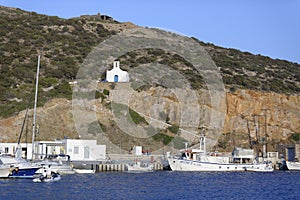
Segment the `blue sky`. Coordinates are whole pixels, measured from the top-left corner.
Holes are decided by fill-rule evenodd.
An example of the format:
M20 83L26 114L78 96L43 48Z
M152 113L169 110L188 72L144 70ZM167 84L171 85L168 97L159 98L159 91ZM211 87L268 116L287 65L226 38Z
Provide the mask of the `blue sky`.
M280 0L188 0L184 1L174 0L152 0L150 1L142 0L43 0L43 1L31 0L0 0L0 5L19 8L25 10L65 18L77 17L86 14L95 14L99 13L108 15L113 17L117 20L123 22L129 21L141 26L161 28L181 33L181 34L195 37L202 41L212 43L219 46L238 49L244 51L290 61L300 63L300 0L290 0L286 1Z

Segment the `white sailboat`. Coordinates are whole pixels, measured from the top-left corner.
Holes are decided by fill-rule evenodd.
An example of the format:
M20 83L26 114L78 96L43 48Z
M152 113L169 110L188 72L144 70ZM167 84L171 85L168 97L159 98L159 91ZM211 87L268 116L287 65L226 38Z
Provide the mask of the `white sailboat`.
M187 147L181 156L169 157L168 160L170 167L173 171L207 171L205 172L212 171L216 172L218 171L222 172L229 171L248 171L267 172L271 172L274 170L272 164L269 162L259 163L255 160L251 163L242 163L244 157L240 157L236 160L235 157L225 156L219 153L207 153L206 151L205 142L206 138L203 133L200 136L200 148L196 149L188 150ZM239 162L233 162L237 160ZM250 157L245 157L248 159Z
M73 171L73 167L69 164L65 164L60 160L55 161L53 160L48 160L46 159L42 161L33 162L36 164L42 166L51 166L51 168L54 172L62 174L71 174L76 173ZM36 159L35 156L35 137L37 128L36 123L36 112L37 108L38 92L39 77L40 63L40 54L38 57L38 61L36 79L35 92L34 111L33 120L32 139L32 156L31 160L33 161ZM41 169L37 171L36 174L40 174L42 170L43 169Z
M24 126L27 116L30 100L29 100L25 116L19 136L18 141L18 145L14 156L10 155L1 155L0 158L0 162L2 167L8 167L10 168L10 172L8 177L13 178L33 178L35 173L39 170L42 166L36 163L32 163L27 161L26 159L22 158L22 149L20 145L21 138ZM38 59L38 71L39 69L40 56ZM37 81L38 79L38 73L37 75Z

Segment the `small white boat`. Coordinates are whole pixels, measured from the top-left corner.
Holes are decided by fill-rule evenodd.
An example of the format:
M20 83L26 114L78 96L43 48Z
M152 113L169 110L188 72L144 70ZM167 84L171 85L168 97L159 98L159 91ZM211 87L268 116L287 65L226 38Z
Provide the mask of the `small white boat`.
M54 173L50 176L52 177L46 177L42 175L39 177L33 179L33 182L53 182L61 180L61 175L58 173Z
M82 174L91 174L95 173L95 170L87 169L74 169L75 173Z
M286 161L287 168L290 170L300 170L300 162L298 162Z
M33 182L50 182L59 181L61 179L61 175L55 171L52 170L50 166L44 166L42 169L41 173L36 173L36 175L34 179L33 178Z
M152 164L143 163L136 161L138 162L136 162L133 164L128 164L126 165L127 167L128 172L150 172L154 170L154 168Z

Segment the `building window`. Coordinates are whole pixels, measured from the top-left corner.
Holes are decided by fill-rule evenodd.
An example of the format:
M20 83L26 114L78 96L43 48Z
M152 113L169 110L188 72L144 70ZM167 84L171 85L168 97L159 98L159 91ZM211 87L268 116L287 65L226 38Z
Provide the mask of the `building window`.
M84 158L87 159L89 158L89 147L84 147Z
M74 146L74 154L79 154L79 147L78 146Z
M51 148L51 153L54 155L56 155L55 147L53 145Z
M9 153L9 148L7 147L5 147L5 153Z

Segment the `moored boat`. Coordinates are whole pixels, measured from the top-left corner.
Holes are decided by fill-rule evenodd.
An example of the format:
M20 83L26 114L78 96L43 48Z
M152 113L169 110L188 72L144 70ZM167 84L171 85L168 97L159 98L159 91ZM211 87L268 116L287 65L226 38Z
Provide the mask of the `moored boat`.
M259 163L255 164L255 163L248 166L245 166L245 171L261 172L273 172L274 170L273 165L272 167L272 162L270 162L266 161L266 162Z
M35 179L34 177L33 182L50 182L59 181L61 179L61 175L58 173L52 170L50 166L43 166L43 168L41 168L41 172L40 174L36 174Z
M91 174L95 173L95 170L89 169L74 169L75 173L82 174Z
M8 155L2 155L0 158L0 160L3 166L11 168L10 169L10 173L8 177L11 178L33 178L36 171L40 169L42 166L39 165L34 163L31 163L24 159L20 158L16 158L12 156Z
M20 145L22 134L27 117L28 109L29 109L30 97L28 103L28 104L23 122L19 136L18 141L18 145L16 150L15 155L1 155L0 158L0 163L2 163L2 165L6 167L10 167L11 170L9 176L11 178L33 178L37 170L41 168L42 166L35 163L28 162L26 159L22 158L22 149ZM40 56L38 59L38 70L39 68L39 62ZM37 79L38 81L38 77L37 75ZM36 86L36 90L37 92L37 88Z
M300 162L288 161L286 161L286 163L288 170L300 170Z
M11 178L34 178L34 176L37 170L41 168L38 166L31 166L17 165L17 167L14 167L9 176Z
M126 164L128 172L150 172L154 170L154 166L152 164L142 163L138 161L137 161L132 164Z
M38 162L40 165L46 166L50 166L52 171L62 174L73 174L76 172L73 169L73 168L70 164L61 162L62 161L55 161L46 160ZM42 173L42 169L40 169L40 170L36 172L38 173Z
M50 178L35 178L34 177L33 182L53 182L61 180L61 175L57 174L54 178L54 176Z
M58 173L54 173L49 177L45 177L42 175L33 179L33 182L53 182L61 180L61 175Z
M221 171L223 172L228 171L248 171L267 172L271 172L274 170L272 164L269 162L259 162L255 159L251 162L253 155L247 156L227 156L220 153L207 153L206 151L205 142L206 138L202 133L200 136L200 148L196 149L188 150L186 146L184 151L180 156L170 157L168 159L169 164L172 171L216 171L214 172Z

